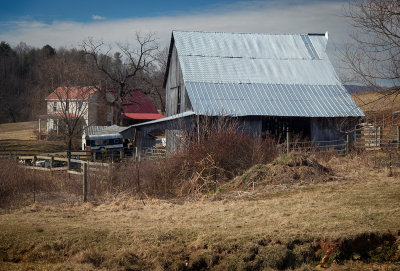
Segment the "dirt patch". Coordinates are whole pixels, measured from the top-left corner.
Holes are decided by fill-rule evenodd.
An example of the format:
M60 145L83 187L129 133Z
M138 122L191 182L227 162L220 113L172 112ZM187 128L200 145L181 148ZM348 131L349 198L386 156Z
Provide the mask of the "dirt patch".
M334 263L342 264L349 260L356 261L360 261L369 263L400 262L400 241L398 233L387 232L382 234L374 233L365 233L349 238L334 240L328 239L319 241L319 244L315 247L315 258L320 260L320 266L327 267Z

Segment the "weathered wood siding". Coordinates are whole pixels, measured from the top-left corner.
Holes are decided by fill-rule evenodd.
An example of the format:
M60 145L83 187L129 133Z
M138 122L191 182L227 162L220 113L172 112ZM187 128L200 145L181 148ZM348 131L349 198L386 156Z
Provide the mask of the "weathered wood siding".
M239 119L241 127L242 128L244 133L250 136L258 137L261 136L262 128L262 117L244 117Z
M341 132L341 130L345 130L345 127L341 127L343 122L343 118L311 118L311 140L315 142L322 141L332 141L334 140L343 139L345 134L344 132Z
M174 115L178 113L177 107L178 99L178 88L180 88L180 100L181 100L179 113L191 110L191 106L187 92L184 83L182 71L179 62L177 51L174 45L172 52L170 62L169 71L166 84L166 115L169 116Z

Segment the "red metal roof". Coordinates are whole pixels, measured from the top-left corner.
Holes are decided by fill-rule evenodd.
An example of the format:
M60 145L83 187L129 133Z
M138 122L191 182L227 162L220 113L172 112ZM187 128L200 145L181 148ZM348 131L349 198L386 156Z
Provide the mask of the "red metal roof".
M95 93L97 90L96 88L92 86L74 87L70 87L60 86L51 93L46 97L46 100L56 100L73 99L84 100L88 99L91 95Z
M153 120L165 118L166 117L162 115L157 113L122 113L123 116L131 119L142 120Z
M155 106L152 101L147 95L142 92L138 90L136 90L131 93L130 97L126 97L124 101L123 110L124 113L151 113L158 114L157 108Z

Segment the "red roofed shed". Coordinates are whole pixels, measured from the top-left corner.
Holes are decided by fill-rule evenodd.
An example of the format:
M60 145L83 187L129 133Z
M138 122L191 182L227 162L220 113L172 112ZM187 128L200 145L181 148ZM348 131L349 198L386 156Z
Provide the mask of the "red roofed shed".
M140 91L133 91L129 98L125 99L122 112L124 125L131 125L141 123L146 121L159 119L165 117L160 114L151 99L145 94Z

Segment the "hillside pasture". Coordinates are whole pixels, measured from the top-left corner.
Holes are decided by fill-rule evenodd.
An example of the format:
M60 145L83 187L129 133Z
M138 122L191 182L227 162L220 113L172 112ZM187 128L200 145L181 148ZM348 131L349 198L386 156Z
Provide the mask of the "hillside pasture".
M363 110L367 117L376 118L389 117L393 112L400 111L400 95L396 94L389 95L390 93L386 91L379 92L373 91L365 91L367 92L356 93L352 94L352 96L357 105Z
M399 171L396 167L394 177L388 177L387 168L370 166L373 158L359 155L343 157L321 157L320 162L331 169L332 180L295 184L257 183L254 189L242 186L232 190L217 189L217 193L208 193L199 198L185 197L165 199L129 194L129 189L124 193L113 195L86 204L73 201L61 204L57 203L41 202L14 209L3 209L0 215L0 250L2 259L0 269L26 270L56 270L61 268L71 270L262 270L294 268L301 270L317 270L324 266L334 270L398 270L400 258L400 186ZM299 168L303 165L291 165Z
M39 141L37 136L38 132L38 121L32 121L28 122L24 122L10 123L0 124L0 152L7 153L11 151L18 150L23 153L25 151L59 151L65 149L65 145L64 141L53 141L41 140ZM41 131L45 133L46 127L46 122L41 120Z

